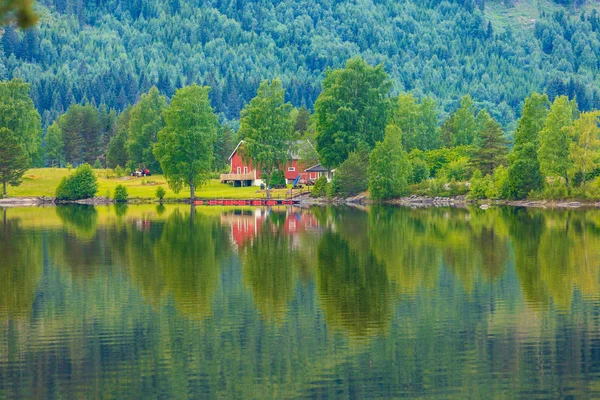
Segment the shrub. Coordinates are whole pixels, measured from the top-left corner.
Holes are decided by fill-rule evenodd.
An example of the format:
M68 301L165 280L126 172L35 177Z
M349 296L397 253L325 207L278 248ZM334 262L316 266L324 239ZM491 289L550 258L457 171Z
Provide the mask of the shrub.
M469 159L465 157L461 157L445 166L443 170L448 181L450 181L453 179L457 181L464 181L469 179L471 175L471 169Z
M509 176L508 169L502 165L500 165L495 169L492 179L492 184L488 187L488 191L486 194L487 197L491 199L505 199L509 198Z
M367 172L369 167L369 149L363 146L362 148L349 154L348 158L336 169L332 184L332 196L338 196L347 197L352 196L367 190L368 186L368 176Z
M93 168L96 169L102 169L103 167L101 161L98 159L97 159L94 164Z
M493 184L491 176L482 177L481 171L477 170L473 174L469 184L471 184L470 189L469 198L474 199L486 199L489 191L489 186Z
M542 193L541 198L547 200L562 200L568 198L568 191L566 186L563 180L559 178L557 178L547 184L544 189Z
M63 178L56 190L56 197L60 200L77 200L90 198L94 197L98 189L97 179L92 168L89 164L83 164L76 168L73 174L67 177Z
M156 190L156 197L160 200L158 201L162 202L166 194L166 193L165 189L161 186L159 186Z
M117 178L121 178L121 177L125 176L125 169L120 166L117 166L114 170Z
M315 183L311 192L311 197L317 198L318 197L322 197L326 196L327 192L327 186L328 184L327 179L323 174L322 176L318 178L315 182Z
M433 179L429 180L429 187L430 195L436 197L434 196L438 196L442 195L445 190L443 181L439 178L435 178L437 179Z
M410 178L410 184L416 184L422 182L430 177L430 172L429 168L424 160L420 159L415 159L411 161L412 167L412 172Z
M281 170L277 170L272 174L270 182L270 186L275 187L280 186L284 186L286 185L286 181L284 172Z
M115 189L114 198L115 202L126 202L128 199L128 193L127 188L123 185L117 185Z

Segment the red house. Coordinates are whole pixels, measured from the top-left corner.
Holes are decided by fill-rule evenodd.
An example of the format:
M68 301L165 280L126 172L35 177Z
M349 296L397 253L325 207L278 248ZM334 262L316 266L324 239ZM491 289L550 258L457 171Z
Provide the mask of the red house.
M264 183L260 176L260 172L255 169L251 161L244 162L241 152L243 148L244 141L240 141L229 158L230 164L230 172L227 174L221 174L220 179L222 183L232 183L235 187L246 186L259 186ZM297 151L290 151L290 160L285 166L283 171L287 183L293 183L300 175L300 181L305 182L311 180L315 180L323 173L320 169L324 169L319 165L306 169L307 166L300 161L300 157ZM309 170L317 167L321 168L318 170L310 171Z

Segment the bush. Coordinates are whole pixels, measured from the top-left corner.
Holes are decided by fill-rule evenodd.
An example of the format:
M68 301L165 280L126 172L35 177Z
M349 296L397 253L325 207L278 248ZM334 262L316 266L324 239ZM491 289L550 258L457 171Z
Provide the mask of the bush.
M97 159L94 164L93 168L96 169L102 169L103 167L101 161L98 159Z
M345 161L336 169L333 180L331 191L332 196L338 196L347 197L355 195L368 189L368 176L367 172L369 167L369 149L365 147L351 153Z
M270 186L273 187L284 186L286 185L286 181L284 172L281 170L277 170L272 174L270 182Z
M430 195L434 197L439 196L443 194L445 190L444 186L444 182L439 178L435 178L437 179L431 179L429 182L429 187Z
M166 193L165 189L161 186L159 186L156 190L156 197L160 200L158 201L162 202L166 194Z
M410 178L410 184L416 184L422 182L430 177L430 172L429 168L424 160L420 159L415 159L411 161L412 167L412 172Z
M83 164L76 168L73 174L67 177L63 178L56 190L56 195L57 199L70 201L90 198L94 197L98 189L97 179L92 168L89 164Z
M462 157L457 160L451 162L447 165L446 165L443 170L446 178L449 182L453 179L457 181L464 181L469 179L471 175L471 169L469 159L465 157Z
M482 177L481 171L477 170L473 174L470 183L471 183L469 197L471 199L486 199L489 191L490 187L493 183L491 176Z
M120 166L117 166L114 170L117 178L120 178L126 175L125 169Z
M127 188L123 185L117 185L115 189L114 198L115 202L127 202L128 198L128 193Z
M311 197L317 198L318 197L325 197L327 194L327 188L328 184L327 179L323 174L322 176L318 178L315 182L315 183L311 192Z

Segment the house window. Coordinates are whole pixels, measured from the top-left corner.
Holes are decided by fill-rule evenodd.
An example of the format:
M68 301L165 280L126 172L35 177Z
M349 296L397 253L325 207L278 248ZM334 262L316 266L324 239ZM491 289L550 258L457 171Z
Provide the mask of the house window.
M294 172L296 170L295 167L288 167L288 171L290 172Z
M244 174L248 174L248 167L244 167Z
M241 167L237 167L237 174L241 174Z

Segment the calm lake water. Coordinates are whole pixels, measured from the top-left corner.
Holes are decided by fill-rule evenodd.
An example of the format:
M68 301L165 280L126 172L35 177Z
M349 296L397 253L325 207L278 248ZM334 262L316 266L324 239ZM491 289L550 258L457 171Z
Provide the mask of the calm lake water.
M192 215L189 206L146 206L0 209L0 399L192 398L279 399L295 398L346 399L416 397L425 398L600 398L600 211L551 211L516 209L492 209L320 208L243 209L198 207Z

